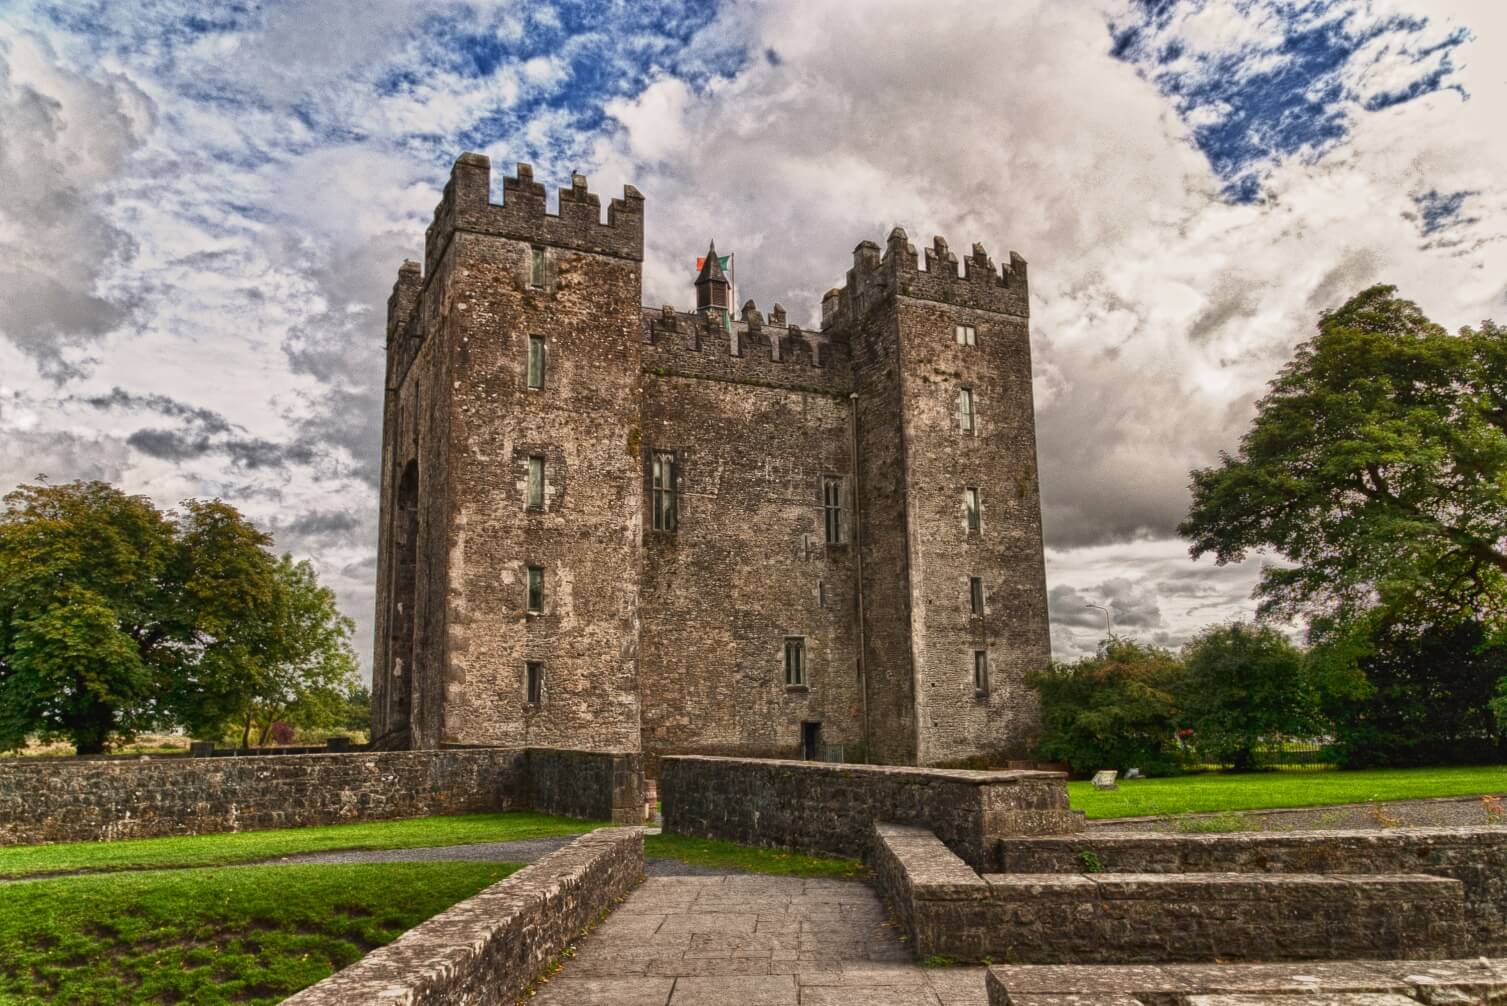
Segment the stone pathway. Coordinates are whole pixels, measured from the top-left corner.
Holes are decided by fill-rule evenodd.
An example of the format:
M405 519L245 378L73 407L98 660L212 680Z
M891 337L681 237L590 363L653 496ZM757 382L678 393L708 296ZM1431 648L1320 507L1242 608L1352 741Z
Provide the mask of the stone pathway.
M719 877L651 877L579 944L576 956L531 1001L538 1006L987 1006L983 967L923 969L915 964L872 889L862 883L833 880L730 875Z

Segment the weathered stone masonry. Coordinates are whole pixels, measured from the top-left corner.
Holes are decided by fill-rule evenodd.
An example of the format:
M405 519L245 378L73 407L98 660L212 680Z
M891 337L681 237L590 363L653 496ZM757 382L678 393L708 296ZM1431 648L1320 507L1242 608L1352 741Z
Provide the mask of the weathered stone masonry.
M1037 710L1021 676L1049 659L1032 403L1026 263L1014 253L1001 270L978 245L961 263L940 238L920 256L897 227L885 246L861 242L843 286L825 296L818 333L790 324L783 308L729 310L729 288L713 255L697 281L697 311L642 307L643 197L630 186L606 210L577 175L552 214L527 164L502 182L502 203L490 202L490 162L472 153L458 159L426 240L424 263L404 263L389 305L373 735L389 746L431 747L446 742L642 750L648 757L692 753L946 764L1020 756L1037 733ZM653 456L673 459L674 526L654 526ZM786 681L786 641L800 643L805 680ZM977 489L980 520L970 527L963 500ZM973 610L970 576L981 581L983 611ZM542 367L530 367L531 344L543 347ZM543 588L530 599L530 567ZM836 500L835 535L825 505Z

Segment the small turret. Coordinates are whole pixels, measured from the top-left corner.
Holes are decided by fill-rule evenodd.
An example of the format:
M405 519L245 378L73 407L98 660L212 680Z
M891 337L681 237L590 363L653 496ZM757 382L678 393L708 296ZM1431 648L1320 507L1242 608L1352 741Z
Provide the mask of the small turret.
M717 312L720 320L728 319L730 308L730 283L720 263L713 241L710 245L695 283L697 299L697 311L703 315Z

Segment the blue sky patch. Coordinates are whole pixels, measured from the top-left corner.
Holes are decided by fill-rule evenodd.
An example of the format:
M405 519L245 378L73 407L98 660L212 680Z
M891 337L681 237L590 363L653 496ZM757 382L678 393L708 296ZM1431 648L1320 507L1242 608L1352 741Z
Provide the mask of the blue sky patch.
M1440 39L1430 39L1428 17L1396 15L1377 19L1330 0L1136 0L1130 15L1111 24L1111 55L1130 63L1174 103L1233 203L1261 200L1264 176L1278 161L1296 156L1314 162L1347 138L1358 115L1379 111L1444 89L1459 90L1449 53L1471 37L1463 27ZM1181 32L1190 17L1210 13L1254 26L1239 47L1197 50ZM1359 84L1364 72L1384 65L1394 76L1401 66L1404 84L1366 95Z

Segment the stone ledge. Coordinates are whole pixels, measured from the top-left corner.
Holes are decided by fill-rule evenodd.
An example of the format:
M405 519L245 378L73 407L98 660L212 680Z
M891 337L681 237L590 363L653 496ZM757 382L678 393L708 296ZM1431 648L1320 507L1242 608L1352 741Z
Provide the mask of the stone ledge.
M595 830L423 923L327 979L283 1001L288 1006L348 1006L355 1003L418 1006L443 1003L510 1004L576 936L643 879L643 830L636 827Z
M1074 1003L1124 1004L1132 1006L1234 1006L1245 1002L1302 1006L1425 1003L1507 1003L1507 959L1481 960L1400 961L1358 961L1285 964L1123 966L1103 965L994 966L989 971L987 982L990 1006L1065 1006Z

